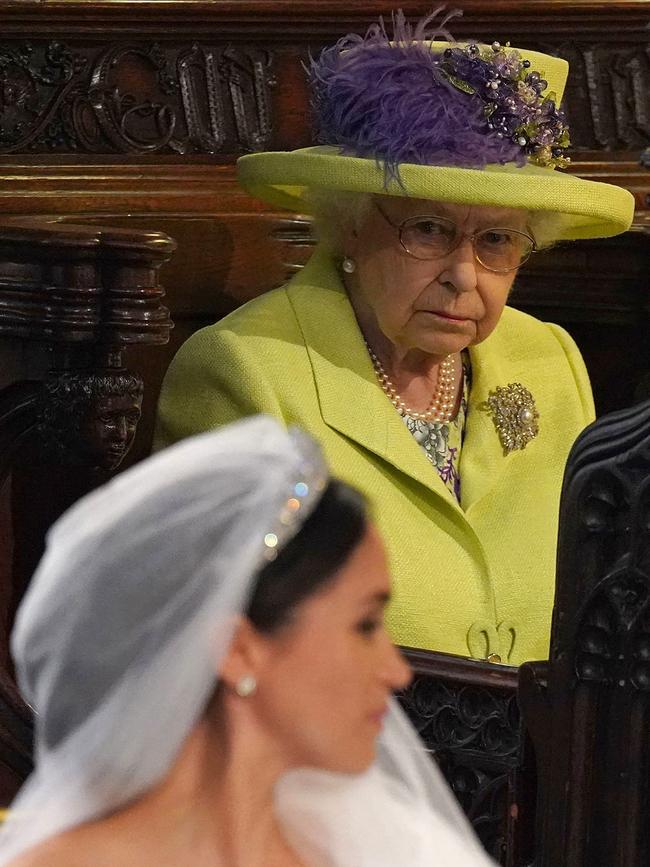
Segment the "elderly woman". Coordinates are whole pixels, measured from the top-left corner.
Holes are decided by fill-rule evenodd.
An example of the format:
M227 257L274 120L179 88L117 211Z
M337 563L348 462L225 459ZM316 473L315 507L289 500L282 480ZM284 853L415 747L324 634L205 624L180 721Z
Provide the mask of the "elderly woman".
M387 637L382 617L391 586L381 543L358 494L329 475L312 441L268 418L257 418L187 441L140 465L77 504L51 531L45 555L19 613L13 645L22 691L36 709L36 770L21 792L0 835L0 865L19 867L361 867L488 867L488 862L440 776L389 693L409 681L409 670Z
M386 540L396 585L388 623L398 643L512 664L547 656L553 593L558 504L564 465L574 438L594 417L589 380L577 347L565 331L505 306L518 270L536 250L552 241L614 235L630 227L633 197L625 190L563 174L568 133L559 105L568 70L562 59L512 48L428 40L425 21L414 31L398 16L394 43L380 27L342 40L312 64L313 106L324 145L291 152L253 154L239 160L241 182L253 195L293 210L314 212L320 220L322 240L305 269L287 285L260 298L192 337L173 361L161 395L158 442L162 446L197 431L261 410L306 428L320 441L337 475L359 487L376 507L376 520Z

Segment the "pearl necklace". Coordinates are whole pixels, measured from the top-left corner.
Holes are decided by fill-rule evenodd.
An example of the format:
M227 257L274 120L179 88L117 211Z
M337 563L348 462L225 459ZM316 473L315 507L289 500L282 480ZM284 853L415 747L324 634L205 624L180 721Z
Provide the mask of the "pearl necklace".
M416 420L428 421L437 423L450 422L455 407L456 387L456 367L454 355L447 356L439 365L438 378L429 406L423 413L417 412L406 405L393 383L388 376L379 359L366 342L366 347L373 365L377 378L382 389L402 416L408 416Z

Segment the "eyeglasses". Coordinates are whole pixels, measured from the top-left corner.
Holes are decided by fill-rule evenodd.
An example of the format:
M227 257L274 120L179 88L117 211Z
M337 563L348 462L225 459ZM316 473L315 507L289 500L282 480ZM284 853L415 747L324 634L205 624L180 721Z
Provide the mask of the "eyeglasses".
M486 269L498 273L507 273L520 267L537 248L534 239L524 232L508 228L487 228L468 236L461 232L453 221L442 217L425 215L409 217L400 224L394 223L382 209L376 199L372 199L378 210L391 227L398 229L400 244L407 254L418 260L433 260L446 257L452 252L466 239L471 241L476 261Z

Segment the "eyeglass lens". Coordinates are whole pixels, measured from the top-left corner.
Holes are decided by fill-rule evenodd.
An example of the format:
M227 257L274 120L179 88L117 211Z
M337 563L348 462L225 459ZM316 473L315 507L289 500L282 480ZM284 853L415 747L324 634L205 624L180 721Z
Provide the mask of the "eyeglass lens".
M527 260L534 248L534 243L530 237L516 230L497 228L489 228L472 235L472 241L475 255L478 261L489 270L500 271L514 270ZM400 239L404 249L414 257L420 259L431 259L442 258L456 248L462 239L453 221L435 217L417 217L405 221L400 228Z

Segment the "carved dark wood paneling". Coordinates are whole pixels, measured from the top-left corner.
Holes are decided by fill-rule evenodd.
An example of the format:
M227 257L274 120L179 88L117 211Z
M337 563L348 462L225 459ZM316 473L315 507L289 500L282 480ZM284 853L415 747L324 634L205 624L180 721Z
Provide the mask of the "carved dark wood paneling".
M400 696L400 701L430 752L434 756L486 849L503 865L524 864L532 845L534 781L534 768L527 753L527 745L516 695L517 669L439 654L407 649L406 655L415 672L414 680ZM527 787L522 784L523 768L527 770Z
M568 460L561 505L556 597L546 686L533 682L523 683L520 695L540 762L539 829L540 867L564 864L595 867L644 865L650 858L650 831L646 817L650 793L650 401L601 419L579 438Z
M578 150L599 151L639 151L650 143L650 52L647 42L635 43L582 42L577 39L559 44L542 46L569 61L570 71L564 103L570 125L572 144Z
M575 507L578 524L572 528L580 546L582 567L577 577L581 578L578 617L575 632L570 638L556 625L554 632L553 654L562 653L570 639L577 681L633 689L644 693L650 689L650 403L644 408L626 412L588 440L592 454L583 456L578 452L584 464L582 482ZM615 463L611 461L611 453L619 451L625 442L626 448ZM614 442L602 440L607 432Z
M45 532L62 511L116 470L133 444L143 398L143 379L123 368L123 353L131 348L166 344L172 326L157 273L172 252L175 243L163 233L66 225L55 222L12 221L0 226L0 333L3 355L17 345L29 377L8 376L0 389L0 492L2 496L0 578L0 659L7 659L7 630L40 555ZM11 473L11 486L4 484Z
M209 42L162 44L144 41L124 42L106 40L104 45L88 47L71 42L34 40L0 42L0 154L20 153L117 154L143 155L162 154L229 154L268 149L273 145L273 129L278 126L271 92L277 83L273 51L256 46ZM630 43L607 44L575 41L552 44L539 43L533 35L525 45L565 57L572 65L565 99L574 151L639 151L650 143L650 59L647 45ZM298 92L302 122L295 147L311 136L306 87ZM306 58L308 45L295 48L298 60Z
M268 145L271 129L269 89L274 85L271 53L261 48L206 44L179 44L171 47L149 42L111 43L98 47L80 46L56 41L0 42L0 153L38 153L213 154L262 150Z
M567 464L561 503L556 596L549 663L527 663L515 674L503 668L408 650L416 675L401 701L442 768L488 850L503 863L541 867L640 867L650 860L650 829L646 818L650 794L650 401L602 418L578 439Z

